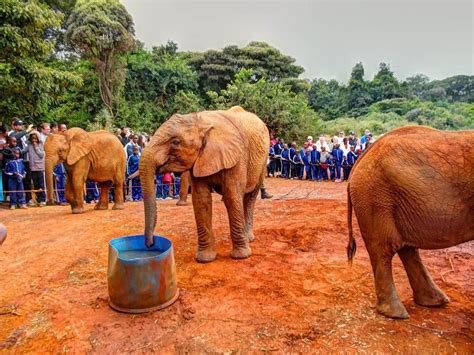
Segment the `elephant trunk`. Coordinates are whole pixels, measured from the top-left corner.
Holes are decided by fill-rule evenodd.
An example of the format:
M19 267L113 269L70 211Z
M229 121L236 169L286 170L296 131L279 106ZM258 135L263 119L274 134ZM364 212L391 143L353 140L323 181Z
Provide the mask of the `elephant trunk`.
M145 237L145 243L147 247L151 247L154 243L153 234L154 236L154 229L156 225L157 217L155 179L155 174L157 166L160 165L155 159L154 155L150 148L145 148L141 156L139 165L140 177L142 187L143 195L145 219L145 229L144 233Z
M54 204L54 195L53 172L54 167L57 163L57 159L53 158L54 157L50 157L45 159L45 176L46 180L47 198L47 203L50 204Z

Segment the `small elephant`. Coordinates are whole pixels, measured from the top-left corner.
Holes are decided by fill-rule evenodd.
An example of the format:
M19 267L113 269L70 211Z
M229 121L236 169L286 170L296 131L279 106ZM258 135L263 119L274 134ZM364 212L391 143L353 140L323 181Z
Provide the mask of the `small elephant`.
M45 169L48 203L53 203L53 167L60 162L64 164L67 175L65 193L66 200L71 204L73 214L84 212L84 185L87 178L98 183L101 189L99 201L94 208L103 210L108 208L108 201L109 189L113 184L115 203L113 209L124 209L123 187L125 176L126 157L122 145L115 135L105 131L87 132L79 128L71 128L65 132L48 136L44 146L45 152Z
M145 217L145 242L148 247L153 244L153 233L156 222L155 186L154 181L155 171L163 172L182 172L190 170L192 186L192 199L198 235L198 248L195 259L199 262L212 262L216 257L214 235L212 229L212 205L211 188L222 196L227 209L233 246L231 256L237 259L246 258L251 255L249 241L253 241L253 217L255 202L265 173L269 141L269 134L266 125L255 115L239 107L234 107L226 111L207 111L182 115L174 115L157 130L142 154L139 166L144 197Z
M378 312L391 318L407 318L408 314L398 295L393 281L391 261L396 252L402 261L413 291L415 303L424 306L442 306L450 300L435 284L421 260L418 249L437 249L450 247L474 239L474 131L444 132L425 127L410 126L394 130L374 143L359 159L352 170L347 189L348 193L348 211L349 243L347 249L348 257L351 262L356 250L356 245L352 229L352 207L357 218L362 237L369 254L374 275Z

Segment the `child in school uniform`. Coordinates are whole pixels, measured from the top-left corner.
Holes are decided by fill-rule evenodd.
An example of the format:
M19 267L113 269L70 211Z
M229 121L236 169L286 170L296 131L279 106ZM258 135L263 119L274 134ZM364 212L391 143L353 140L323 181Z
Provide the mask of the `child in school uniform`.
M163 183L162 178L163 180L163 174L159 173L157 173L156 176L156 199L158 200L163 198Z
M335 182L341 182L341 170L344 154L343 150L340 147L340 143L336 142L333 149L332 154L334 158L335 172Z
M320 165L320 153L317 149L316 145L313 145L312 149L310 153L311 177L312 176L312 181L321 181L322 177Z
M67 203L65 197L65 188L66 174L64 166L62 163L58 163L53 169L53 176L55 177L56 185L56 201L61 205L67 205Z
M24 163L20 157L21 153L20 148L12 150L13 159L8 162L5 169L5 172L7 176L7 187L8 191L12 191L9 193L10 201L10 209L14 210L18 204L21 209L27 208L25 198L24 188L23 183L23 179L25 178L26 174Z
M301 157L298 151L293 157L292 164L293 162L293 173L292 178L295 178L302 179L303 175L303 165Z
M349 176L350 170L349 164L347 158L347 156L344 156L343 161L341 166L343 171L343 177L344 181L347 181Z
M99 193L98 188L96 182L95 182L91 180L86 180L86 191L85 200L87 204L93 203L97 203L99 199Z
M170 173L165 173L162 178L163 190L163 199L171 199L171 197L169 196L171 181L172 183L172 178Z
M282 177L288 179L290 176L290 156L289 158L290 151L287 144L285 144L281 153L282 167Z
M306 175L306 179L311 181L313 180L312 169L311 164L310 166L311 161L311 157L312 147L308 147L303 158L303 162L304 168Z
M322 179L326 182L328 181L328 168L330 161L330 154L326 151L326 147L322 145L321 149L320 158L320 167L321 175Z
M269 161L267 167L267 172L269 177L274 177L275 175L275 153L274 148L272 144L270 144L269 151Z
M328 167L330 174L330 180L334 182L336 178L336 176L335 172L336 168L335 159L333 155L330 155L330 157L328 163Z
M354 146L350 146L350 150L347 155L347 165L346 170L348 171L344 171L344 180L346 180L349 178L352 168L354 165L358 157L358 156L355 152L355 148Z
M138 171L139 167L139 149L136 145L133 149L133 153L129 156L127 164L127 176L131 175ZM132 189L131 194L132 192L132 201L138 201L142 200L142 193L140 177L138 176L131 179Z
M179 198L180 186L180 176L178 176L174 174L172 174L173 182L173 197L174 199L178 199Z

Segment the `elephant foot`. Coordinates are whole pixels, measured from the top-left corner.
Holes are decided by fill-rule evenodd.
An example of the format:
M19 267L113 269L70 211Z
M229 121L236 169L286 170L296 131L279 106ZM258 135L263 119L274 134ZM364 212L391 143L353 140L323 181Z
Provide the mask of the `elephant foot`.
M200 263L208 263L214 261L216 258L216 254L215 250L211 249L205 249L203 250L198 250L195 257L196 261Z
M179 200L176 204L178 206L186 206L187 204L187 202L183 200Z
M107 204L103 204L97 203L94 208L96 210L107 210L108 208L108 202Z
M231 257L234 259L244 259L250 257L252 254L251 248L247 246L248 247L234 248L233 249L231 253Z
M123 210L124 208L124 204L119 204L117 203L113 205L112 209L115 210Z
M72 214L80 214L85 212L85 209L82 207L73 207L72 210Z
M400 300L396 300L398 301L393 301L390 303L378 303L376 308L379 313L390 318L406 319L409 317L408 313L406 309L403 305Z
M421 292L414 295L414 299L415 303L422 306L431 307L439 307L449 303L449 298L440 289L435 288Z
M246 236L249 242L253 242L255 239L253 232L249 232L245 234L247 235Z
M52 206L56 205L55 201L53 200L48 200L46 203L47 206Z

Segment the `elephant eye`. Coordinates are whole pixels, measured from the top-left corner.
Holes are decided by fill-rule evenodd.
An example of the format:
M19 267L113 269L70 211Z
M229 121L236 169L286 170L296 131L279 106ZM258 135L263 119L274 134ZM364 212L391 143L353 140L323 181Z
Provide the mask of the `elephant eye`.
M175 139L172 141L172 145L179 145L180 144L180 140L179 139Z

